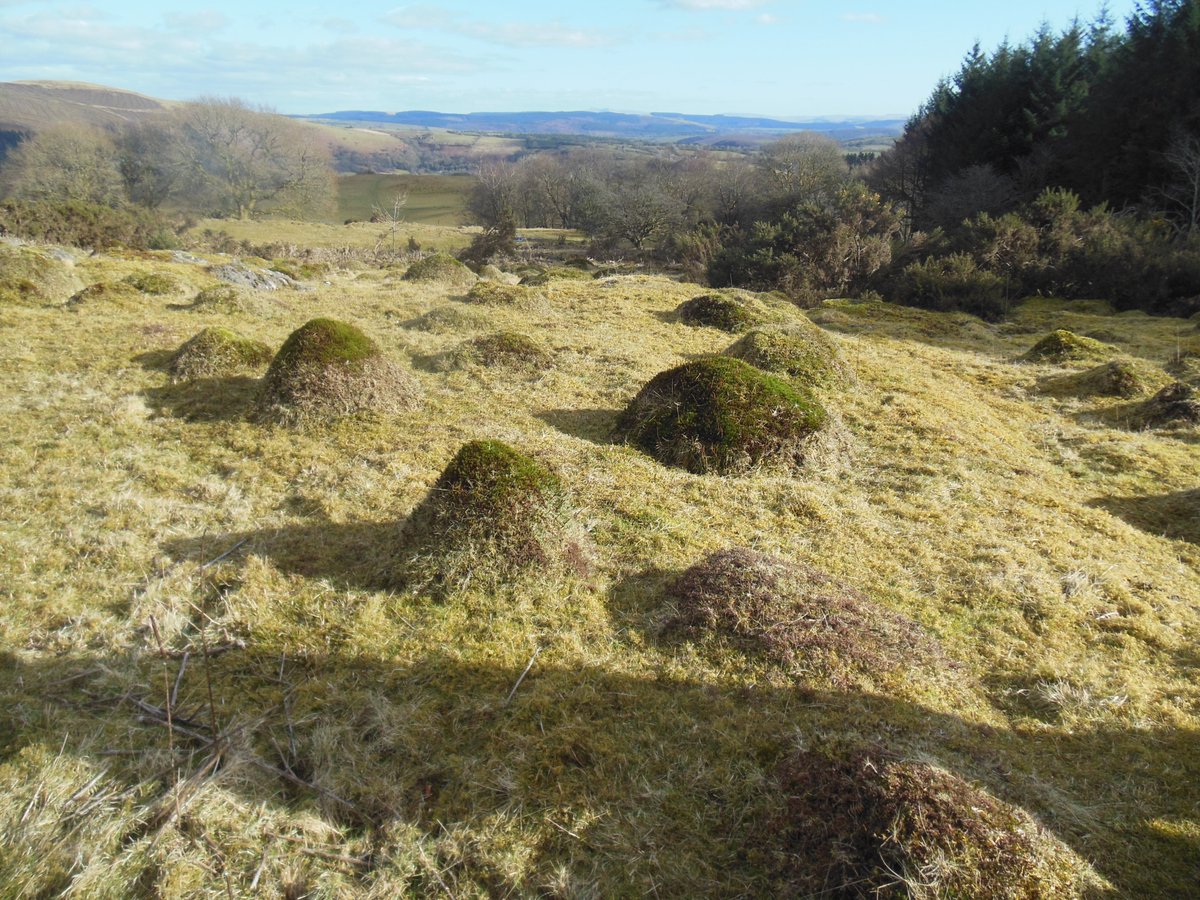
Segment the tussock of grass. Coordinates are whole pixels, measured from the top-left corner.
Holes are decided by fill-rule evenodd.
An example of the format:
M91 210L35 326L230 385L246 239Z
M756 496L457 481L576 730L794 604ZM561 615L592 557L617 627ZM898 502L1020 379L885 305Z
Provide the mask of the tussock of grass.
M709 357L663 372L653 378L626 407L617 423L616 434L663 463L695 472L734 473L772 459L801 459L804 440L824 426L827 416L820 402L802 389L758 370L739 360L723 357Z
M273 359L264 379L258 405L260 418L291 423L330 419L363 411L390 413L411 408L419 402L420 390L414 377L385 356L375 342L355 326L332 319L321 318L310 321L290 335Z
M486 327L489 319L475 311L458 305L449 304L437 307L406 323L405 327L433 334L459 333Z
M1116 348L1093 339L1078 335L1065 329L1058 329L1041 339L1021 357L1023 361L1061 364L1089 362L1105 358L1116 352Z
M1162 387L1171 380L1162 370L1130 358L1112 360L1082 372L1044 379L1039 386L1042 391L1049 394L1083 397L1118 397L1128 399L1149 393Z
M479 281L471 287L464 299L470 303L488 306L527 308L545 301L542 295L523 285L517 285L488 281Z
M1200 425L1200 398L1192 386L1180 382L1174 382L1164 387L1153 396L1130 407L1117 411L1116 417L1125 427L1133 429L1190 427Z
M554 281L592 281L593 277L588 271L574 266L552 266L546 268L536 267L522 275L520 284L526 286L545 286Z
M565 490L560 478L543 464L498 440L478 440L465 443L441 474L430 493L405 524L402 539L404 561L392 578L399 583L449 593L463 588L470 579L497 586L531 571L561 568L568 559L581 560L579 545L568 543L564 505Z
M435 253L413 263L403 276L406 281L443 283L461 286L475 284L477 277L467 266L457 259L447 254Z
M747 304L732 295L711 293L696 296L680 305L677 310L680 321L686 324L698 327L711 327L730 333L739 333L761 323L761 317Z
M0 305L38 306L64 303L79 287L79 280L68 263L45 254L31 247L0 245Z
M230 330L218 327L209 327L196 334L181 346L172 356L167 368L173 378L179 380L234 375L268 365L274 354L268 345L242 336Z
M158 272L137 272L123 278L122 283L143 294L156 295L166 295L178 292L181 288L179 281L171 275Z
M853 374L832 340L817 327L807 322L754 328L727 349L725 354L742 360L762 370L796 379L802 384L828 388L853 381Z
M283 304L276 297L244 289L228 284L218 284L203 289L196 294L186 309L197 312L224 314L245 314L257 316L268 314L283 309Z
M715 552L685 571L667 587L666 598L674 611L664 624L666 633L683 635L695 640L716 636L731 646L761 652L803 679L845 686L869 684L898 668L944 669L948 663L940 647L917 623L881 607L856 590L815 569L742 547Z
M462 345L452 356L452 364L458 366L473 365L519 369L544 368L552 362L552 356L542 344L521 333L506 331L492 333L475 338Z
M800 751L785 761L778 772L787 810L776 826L784 856L783 871L791 889L805 895L825 893L833 886L840 897L970 897L985 900L1083 897L1089 888L1086 865L1021 810L1003 802L945 770L925 762L902 759L878 747L866 747L835 755L813 750Z

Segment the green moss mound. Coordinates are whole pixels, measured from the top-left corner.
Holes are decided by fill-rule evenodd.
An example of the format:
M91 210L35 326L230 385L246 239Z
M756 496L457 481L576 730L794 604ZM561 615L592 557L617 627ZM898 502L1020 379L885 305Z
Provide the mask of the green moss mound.
M475 440L463 445L438 479L430 493L409 519L402 533L403 563L395 578L400 584L443 592L465 587L468 581L494 585L531 572L555 569L578 556L578 546L567 539L564 486L558 476L539 462L499 440Z
M551 356L544 346L526 335L516 332L504 331L481 336L466 343L456 355L460 363L474 363L485 366L503 366L513 368L530 368L548 365L551 361Z
M762 323L761 317L746 303L734 297L723 294L704 294L690 299L681 304L676 311L681 322L696 327L712 327L730 333L740 333Z
M329 318L318 318L310 321L290 335L273 359L264 379L258 405L261 419L289 422L336 417L366 411L389 413L413 407L418 402L419 389L414 377L383 355L377 344L354 325Z
M39 306L61 304L80 288L80 283L69 264L27 247L12 247L0 246L0 305L25 306Z
M933 671L952 667L937 643L915 622L874 603L862 593L817 570L745 548L731 548L713 553L682 573L667 587L666 597L675 613L664 624L664 632L695 640L718 639L723 645L763 654L803 678L841 687L868 687L895 670L923 666Z
M418 282L434 282L462 286L472 284L477 280L475 275L467 266L457 259L446 254L436 253L413 263L404 274L404 280Z
M544 286L555 280L578 281L590 281L594 279L590 272L571 266L553 266L525 274L521 279L520 284L530 286Z
M983 900L1044 900L1085 896L1090 878L1086 864L1023 812L943 769L922 761L907 760L877 747L865 746L846 751L801 750L784 761L776 774L786 810L769 829L782 850L782 873L789 896L827 895L830 884L848 886L836 896L881 898L950 897Z
M649 381L622 413L617 422L616 436L634 445L661 462L697 473L734 473L771 459L801 460L804 440L822 428L827 418L824 408L807 390L759 370L742 361L726 357L708 357L662 372Z
M267 365L272 359L272 350L268 345L242 336L228 329L217 327L210 327L203 330L181 345L169 361L168 370L173 379L182 380L233 375Z
M1041 384L1041 390L1046 393L1064 396L1088 397L1092 396L1130 398L1144 395L1162 387L1171 380L1167 374L1153 366L1133 359L1123 358L1110 361L1078 373L1047 379Z
M466 301L471 303L490 306L526 307L541 296L524 286L490 281L479 281L472 286L465 296Z
M831 387L853 381L851 371L831 339L815 325L798 324L767 326L753 329L725 350L725 354L748 363L762 370L796 379L804 384L822 387Z
M169 275L161 273L143 273L133 273L122 280L122 283L143 294L158 295L165 295L178 292L181 288L178 280Z
M1089 362L1107 358L1117 352L1115 347L1074 333L1064 329L1058 329L1040 340L1020 358L1025 361L1059 364L1070 363Z

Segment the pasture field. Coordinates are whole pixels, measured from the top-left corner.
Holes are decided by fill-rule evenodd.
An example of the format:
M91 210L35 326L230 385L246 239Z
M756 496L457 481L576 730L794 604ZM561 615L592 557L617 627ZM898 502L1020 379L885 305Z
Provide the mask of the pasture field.
M1020 356L1055 328L1094 336L1147 369L1195 380L1196 323L1035 298L1001 324L871 302L832 301L805 313L767 294L751 300L777 322L819 326L851 374L813 389L829 419L799 467L771 461L736 475L691 474L613 439L620 412L656 373L727 349L736 336L680 322L677 307L706 289L660 276L555 277L518 291L404 279L404 268L323 267L298 290L203 294L223 256L53 251L65 271L42 295L14 288L0 307L0 548L0 897L768 896L789 893L791 872L822 865L783 841L792 798L780 787L782 766L807 752L864 744L937 767L1033 817L1058 850L1054 883L1029 896L1194 897L1200 848L1200 439L1195 426L1141 431L1122 427L1124 409L1142 399L1064 390L1089 364L1026 363ZM744 548L824 572L882 621L906 621L921 635L910 660L834 674L719 631L678 633L680 574L717 550ZM463 444L475 440L505 442L555 474L572 560L498 581L486 556L453 585L408 584L390 577L407 553L406 536ZM417 386L416 405L282 426L260 415L261 362L230 374L173 378L175 350L203 329L221 327L276 349L304 322L332 317L360 328ZM368 227L220 222L232 235L321 248ZM500 334L532 339L538 364L481 355L479 339ZM928 871L894 873L914 897Z
M378 207L390 212L394 196L405 191L409 198L400 211L404 219L413 223L446 226L460 225L465 221L466 197L476 180L471 175L425 175L361 174L340 176L338 180L338 194L337 217L339 221L352 220L365 221L370 219L374 208Z

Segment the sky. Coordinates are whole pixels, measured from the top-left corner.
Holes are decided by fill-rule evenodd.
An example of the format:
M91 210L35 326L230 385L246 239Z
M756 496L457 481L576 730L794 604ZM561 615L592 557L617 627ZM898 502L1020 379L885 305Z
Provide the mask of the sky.
M234 96L290 115L352 109L389 111L424 109L448 112L542 110L596 110L768 115L788 118L910 115L926 99L939 79L953 74L974 42L989 50L1005 39L1022 42L1044 22L1058 32L1073 20L1092 21L1102 0L778 0L525 0L521 2L311 2L307 0L181 3L141 0L58 2L52 0L0 0L0 81L55 79L107 84L170 100ZM1120 26L1133 9L1135 0L1110 0L1108 11Z

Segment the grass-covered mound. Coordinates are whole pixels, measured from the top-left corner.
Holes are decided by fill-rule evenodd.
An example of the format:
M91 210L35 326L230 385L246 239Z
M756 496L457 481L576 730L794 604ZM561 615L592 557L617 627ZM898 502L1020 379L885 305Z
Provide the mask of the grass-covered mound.
M469 581L497 585L531 572L558 568L571 559L579 559L578 546L567 539L563 484L559 477L540 462L502 442L494 440L474 440L463 445L439 477L432 490L407 521L402 532L402 563L392 579L403 585L449 593Z
M733 548L715 552L685 571L667 587L666 598L675 611L664 625L665 632L699 640L715 637L724 645L764 654L799 676L845 686L868 682L899 668L945 666L947 660L938 645L917 623L876 604L860 592L815 569L745 548Z
M1160 388L1171 380L1166 373L1152 365L1130 358L1121 358L1107 362L1081 372L1046 379L1040 386L1042 392L1063 396L1089 397L1093 396L1131 398L1144 395Z
M754 328L725 350L726 355L742 360L762 370L796 379L807 385L830 387L852 380L851 371L831 339L819 328L807 322Z
M525 274L521 279L520 284L528 286L544 286L555 280L591 281L594 277L589 272L574 266L552 266Z
M642 388L618 418L616 436L634 445L661 462L697 473L732 473L778 457L799 460L805 439L824 426L827 416L820 402L805 390L733 358L716 356L698 360L658 374Z
M258 403L260 416L265 419L289 422L340 416L368 410L387 413L410 408L418 402L419 389L415 379L383 354L377 344L354 325L328 318L318 318L308 322L289 336L272 361L264 379Z
M551 362L552 356L541 343L521 333L510 331L503 331L481 336L467 342L452 355L457 365L479 365L490 367L496 366L521 369L546 366Z
M1041 339L1020 358L1024 361L1057 364L1089 362L1101 360L1113 355L1116 351L1115 347L1064 329L1058 329Z
M810 749L795 753L780 766L778 776L786 810L774 830L783 852L783 875L793 895L886 898L921 897L972 898L976 900L1052 900L1083 896L1087 868L1072 852L1039 826L1027 813L996 798L959 777L929 763L903 759L875 746L832 754Z
M1188 427L1200 424L1200 398L1193 387L1182 382L1174 382L1163 388L1151 397L1120 412L1119 418L1125 426L1132 429Z
M174 379L181 380L232 375L256 369L269 363L272 358L272 350L268 345L245 337L225 328L209 327L196 334L177 349L168 363L168 371Z
M499 282L487 281L479 281L472 286L465 296L466 302L489 306L498 306L525 307L542 296L523 285L516 285Z
M1200 385L1200 349L1184 349L1174 354L1165 367L1167 371L1180 381L1195 387Z
M447 304L436 307L405 323L404 327L431 334L459 333L486 327L488 320L485 315L458 304Z
M0 305L38 306L65 302L81 285L69 264L27 247L11 247L0 245Z
M140 293L152 295L165 295L174 293L180 290L180 285L177 279L170 275L162 273L138 272L125 277L121 282Z
M760 324L762 320L753 308L738 298L726 294L710 293L694 297L680 304L676 311L680 321L686 324L697 327L712 327L730 333L740 333Z
M413 263L403 275L404 281L429 282L459 286L465 286L476 282L476 275L463 263L454 257L443 253L435 253Z
M280 309L282 304L273 297L241 288L231 284L221 283L200 290L186 307L189 311L209 313L261 315Z
M120 305L130 305L131 301L141 296L135 288L123 281L114 282L97 282L86 286L71 296L66 305L69 309L76 309L98 303L104 303Z

